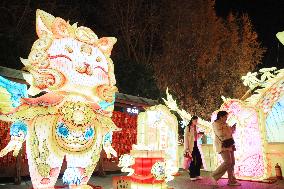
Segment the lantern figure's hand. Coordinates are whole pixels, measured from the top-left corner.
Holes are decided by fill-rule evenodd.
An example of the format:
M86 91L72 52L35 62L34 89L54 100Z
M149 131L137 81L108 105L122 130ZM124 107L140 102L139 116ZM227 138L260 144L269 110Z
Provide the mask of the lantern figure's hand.
M112 155L115 157L117 157L117 152L112 148L114 147L112 147L110 142L105 142L103 146L103 148L105 151L107 155L107 158L111 158L111 154Z
M11 151L13 151L13 156L17 156L22 146L22 144L25 140L27 133L27 125L23 122L21 121L17 121L13 123L10 128L10 133L11 139L7 146L0 152L0 157L2 157L4 156Z
M4 149L0 151L0 157L2 157L9 153L9 152L13 151L13 156L17 156L22 146L22 144L24 141L25 140L21 137L12 137L10 142L8 144Z
M103 148L107 155L107 158L111 158L111 155L114 155L112 156L117 157L117 153L113 148L111 144L112 144L112 132L108 132L104 137Z

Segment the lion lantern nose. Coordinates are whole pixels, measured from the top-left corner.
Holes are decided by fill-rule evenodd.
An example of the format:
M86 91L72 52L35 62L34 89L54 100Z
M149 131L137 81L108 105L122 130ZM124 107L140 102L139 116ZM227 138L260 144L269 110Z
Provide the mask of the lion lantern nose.
M90 65L90 64L84 62L83 65L84 66L80 66L76 67L76 71L82 74L84 74L84 73L88 75L92 75L92 71Z

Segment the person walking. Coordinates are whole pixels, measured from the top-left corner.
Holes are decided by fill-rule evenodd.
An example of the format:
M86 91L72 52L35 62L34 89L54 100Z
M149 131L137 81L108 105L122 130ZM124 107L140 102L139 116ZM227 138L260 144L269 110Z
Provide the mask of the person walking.
M202 136L202 133L197 133L198 116L193 116L190 121L187 127L185 128L184 133L184 153L187 156L191 157L191 162L189 167L189 171L190 179L192 181L198 180L203 178L200 175L200 170L202 163L201 155L197 145L197 142L198 138Z
M235 124L231 127L225 122L227 122L228 114L226 111L219 111L217 114L217 119L214 121L213 125L213 129L215 136L214 142L216 150L221 156L223 160L223 162L212 174L212 179L213 185L218 186L218 182L217 182L227 171L228 175L228 185L231 186L240 186L241 184L237 182L237 181L234 175L234 170L235 160L234 153L235 149L234 140L232 134L235 132L236 128L236 124Z

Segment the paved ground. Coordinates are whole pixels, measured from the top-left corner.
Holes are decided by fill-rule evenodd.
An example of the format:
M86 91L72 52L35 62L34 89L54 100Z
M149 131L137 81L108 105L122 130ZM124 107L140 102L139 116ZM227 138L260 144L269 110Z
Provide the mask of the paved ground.
M204 179L199 181L193 182L190 181L188 176L187 173L183 172L182 171L181 176L177 176L174 181L169 182L169 186L174 188L175 189L213 189L213 188L210 184L208 174L209 173L203 172ZM236 187L230 187L226 185L227 183L227 179L223 179L219 181L220 186L218 188L225 189L278 189L284 189L284 180L275 182L276 183L271 184L255 182L244 181L240 181L242 184L242 186ZM118 174L110 174L112 175L108 175L105 177L92 177L90 182L96 185L99 185L104 187L104 189L112 189L112 177L114 176L118 176ZM29 181L25 181L20 185L15 185L11 183L3 181L0 184L0 189L30 189L31 187L31 182ZM59 179L58 185L62 185L62 181L60 180Z

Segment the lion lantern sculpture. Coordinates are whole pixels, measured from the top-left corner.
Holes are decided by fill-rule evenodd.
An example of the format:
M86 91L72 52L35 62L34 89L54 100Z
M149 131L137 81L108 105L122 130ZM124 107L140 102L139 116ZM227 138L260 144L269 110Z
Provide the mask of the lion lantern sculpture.
M18 153L23 143L26 139L26 149L33 188L53 188L57 180L65 156L68 165L63 176L64 183L70 186L83 186L80 188L90 188L87 183L95 168L103 147L109 157L116 154L111 145L111 133L118 130L111 118L117 89L115 85L114 67L110 56L112 48L116 41L115 37L107 37L99 38L91 29L75 24L71 25L62 18L55 17L41 10L36 11L36 31L39 38L34 43L27 59L20 59L29 73L23 75L30 85L29 94L34 95L45 92L42 96L35 98L22 98L19 106L10 112L2 112L0 119L6 121L11 121L11 140L8 144L0 153L1 157L12 151L15 157Z

